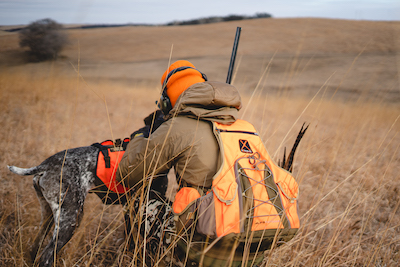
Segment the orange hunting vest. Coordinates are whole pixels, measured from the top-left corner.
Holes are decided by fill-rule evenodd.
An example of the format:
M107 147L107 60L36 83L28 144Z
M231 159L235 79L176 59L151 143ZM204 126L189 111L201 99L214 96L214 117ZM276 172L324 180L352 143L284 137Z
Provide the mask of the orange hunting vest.
M119 163L126 149L124 149L129 141L127 137L120 146L116 146L113 141L109 140L105 141L100 144L92 144L99 148L100 152L98 156L96 173L97 177L101 179L104 184L112 191L121 194L126 193L129 189L121 184L118 184L115 179L115 175L118 168Z

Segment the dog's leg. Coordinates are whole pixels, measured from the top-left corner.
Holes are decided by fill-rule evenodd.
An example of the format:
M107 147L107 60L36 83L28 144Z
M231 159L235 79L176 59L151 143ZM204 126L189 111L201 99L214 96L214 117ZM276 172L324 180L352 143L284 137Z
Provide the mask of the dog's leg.
M30 253L31 259L35 262L38 251L48 233L49 233L54 221L53 220L53 214L51 208L46 200L43 195L37 182L38 177L35 177L33 181L35 182L33 184L35 189L41 208L41 221L39 231L31 247Z
M75 191L66 189L61 199L61 205L56 202L50 203L52 210L54 218L54 225L55 225L52 238L51 240L44 250L40 258L40 262L39 266L52 266L54 261L55 256L72 237L81 220L83 216L83 202L86 196L86 192L80 191Z

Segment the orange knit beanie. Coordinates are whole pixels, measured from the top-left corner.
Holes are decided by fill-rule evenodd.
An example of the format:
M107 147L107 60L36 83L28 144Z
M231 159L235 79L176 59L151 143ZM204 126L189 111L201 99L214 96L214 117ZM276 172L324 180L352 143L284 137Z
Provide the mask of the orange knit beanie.
M188 61L184 60L179 60L170 65L167 71L165 71L161 79L161 84L163 87L167 87L167 94L170 99L170 101L173 108L176 102L179 97L187 88L196 83L204 82L205 80L202 75L199 71L195 69L194 65ZM180 71L178 71L175 73L171 72L181 67L191 67ZM165 80L170 72L174 73L169 77L168 81Z

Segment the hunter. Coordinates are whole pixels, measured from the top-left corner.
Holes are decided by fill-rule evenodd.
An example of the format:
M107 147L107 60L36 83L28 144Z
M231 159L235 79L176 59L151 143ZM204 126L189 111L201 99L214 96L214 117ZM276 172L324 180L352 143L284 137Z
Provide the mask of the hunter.
M238 112L242 105L240 94L234 86L221 82L210 82L205 75L195 68L193 64L185 60L179 60L172 64L160 79L163 90L159 105L164 114L165 121L149 136L139 131L134 134L119 165L116 180L135 190L146 187L151 182L158 182L155 177L165 176L170 170L174 168L179 189L173 204L169 205L159 194L150 194L145 204L140 197L135 198L134 208L137 214L141 214L143 223L140 227L140 234L146 237L146 252L148 264L158 264L161 257L177 265L182 264L186 266L222 266L227 265L240 266L244 247L238 247L236 242L227 242L213 246L207 247L212 241L197 233L197 227L191 227L196 219L187 211L190 204L199 197L205 195L211 191L213 181L221 166L221 149L213 129L214 122L220 125L232 125L238 118ZM249 256L247 265L258 263L263 259L262 252L255 261ZM174 257L167 259L166 255L171 255L173 252Z

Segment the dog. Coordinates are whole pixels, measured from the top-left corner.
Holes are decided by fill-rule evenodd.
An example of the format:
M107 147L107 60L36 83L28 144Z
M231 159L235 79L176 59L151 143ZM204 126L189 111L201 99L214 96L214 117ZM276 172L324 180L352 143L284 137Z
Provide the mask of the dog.
M34 175L33 180L33 185L37 195L41 208L41 221L39 231L30 249L30 255L34 262L38 262L39 266L52 266L54 261L54 257L72 237L82 220L84 203L87 195L90 192L96 193L102 200L106 204L120 204L125 205L127 202L128 194L120 195L109 190L103 182L96 176L97 161L100 150L96 145L68 149L57 153L44 160L40 165L30 168L21 168L13 166L8 166L9 170L14 173L20 175ZM145 126L132 134L131 138L138 134L142 134L147 137L161 125L163 121L162 111L158 110L144 119ZM152 184L151 190L155 191L162 195L167 191L168 179L166 176L156 178L162 180ZM50 231L54 223L54 228L51 240L44 249L39 258L37 258L39 248L44 239ZM126 223L126 232L130 233L130 228L129 218L125 217Z

